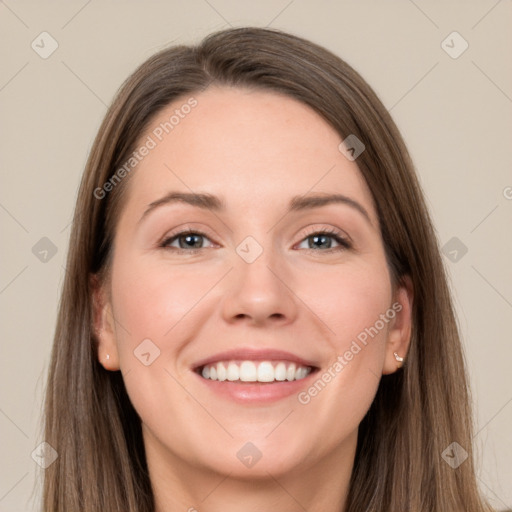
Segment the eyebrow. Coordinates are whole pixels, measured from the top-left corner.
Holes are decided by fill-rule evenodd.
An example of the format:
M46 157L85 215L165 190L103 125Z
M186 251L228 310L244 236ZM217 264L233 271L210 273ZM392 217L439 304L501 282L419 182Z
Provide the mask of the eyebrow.
M226 210L226 205L223 199L217 196L207 193L191 193L172 191L164 196L150 203L145 211L139 220L139 223L152 211L162 206L180 202L194 206L199 208L216 212L222 212ZM323 193L319 194L313 194L306 196L295 196L289 201L288 212L301 211L317 208L332 204L344 204L349 206L358 211L371 225L371 219L366 209L358 202L342 194L331 194Z

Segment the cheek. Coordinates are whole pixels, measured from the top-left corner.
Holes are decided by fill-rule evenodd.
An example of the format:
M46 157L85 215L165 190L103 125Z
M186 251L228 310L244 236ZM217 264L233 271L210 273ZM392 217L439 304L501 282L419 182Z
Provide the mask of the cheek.
M196 323L194 314L201 309L193 307L213 285L219 277L205 275L191 269L185 271L177 266L173 268L163 262L145 260L140 254L137 259L128 257L114 262L112 278L112 292L114 299L114 313L116 317L116 336L121 370L130 400L145 423L157 429L163 425L163 419L187 416L182 412L191 410L200 415L197 406L179 383L171 377L178 374L176 364L182 349L195 335ZM182 421L165 423L166 436L184 436Z
M146 338L157 340L162 349L170 347L165 347L165 341L173 338L170 332L184 317L193 311L195 305L204 294L215 282L214 275L211 279L199 272L190 270L186 271L177 267L171 268L167 265L156 262L146 265L141 261L133 265L119 261L112 279L113 293L115 298L114 307L117 322L126 328L119 332L122 341L137 344Z
M378 261L368 265L348 266L337 272L330 270L328 276L316 281L318 286L309 281L302 284L305 300L329 329L325 339L329 342L331 355L330 362L319 371L318 378L299 397L299 403L317 417L320 423L332 421L333 416L341 419L340 423L347 431L356 428L370 406L378 387L382 372L386 338L392 317L390 314L392 290L387 267ZM337 433L331 440L335 442Z
M301 277L300 292L304 301L325 325L328 330L327 335L333 350L338 354L345 352L350 346L351 341L358 339L363 341L369 330L375 335L371 339L382 339L387 333L388 322L383 322L379 319L391 306L390 302L392 294L391 285L387 266L378 259L364 264L359 263L340 267L334 271L332 267L313 276L310 271L307 279ZM371 329L377 322L377 334Z

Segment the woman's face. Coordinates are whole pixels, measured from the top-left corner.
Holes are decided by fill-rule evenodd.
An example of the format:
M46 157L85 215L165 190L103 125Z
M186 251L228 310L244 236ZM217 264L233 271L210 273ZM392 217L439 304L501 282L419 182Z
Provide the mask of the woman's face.
M398 367L392 352L405 355L410 329L410 297L403 288L393 291L373 200L357 166L340 151L341 137L310 108L293 99L276 93L225 87L206 91L175 102L160 113L140 140L140 160L129 179L128 192L116 229L109 293L112 301L106 303L99 321L99 359L108 370L121 369L129 396L142 421L147 453L154 467L189 467L251 477L309 469L320 462L332 464L342 456L353 457L359 424L370 406L383 373L391 373ZM184 200L172 200L172 194L183 194ZM337 193L339 201L322 202ZM206 194L209 200L194 199L196 194Z

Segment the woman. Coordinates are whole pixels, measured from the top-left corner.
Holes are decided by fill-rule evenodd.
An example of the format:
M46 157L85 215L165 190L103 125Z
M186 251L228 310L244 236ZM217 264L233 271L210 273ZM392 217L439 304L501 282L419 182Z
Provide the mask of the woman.
M100 128L85 169L75 213L47 391L45 440L58 452L58 459L45 470L44 511L294 510L323 511L490 511L478 493L473 463L470 401L462 349L434 230L406 147L388 112L364 80L342 60L312 42L275 30L240 28L213 33L196 47L180 46L164 50L147 60L123 85Z

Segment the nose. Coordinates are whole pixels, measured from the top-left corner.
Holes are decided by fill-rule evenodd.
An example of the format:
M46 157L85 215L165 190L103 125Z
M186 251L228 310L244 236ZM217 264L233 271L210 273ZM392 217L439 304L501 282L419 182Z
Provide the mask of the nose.
M237 323L245 323L256 326L273 325L285 325L294 321L297 315L298 298L293 291L293 279L285 267L284 262L280 261L269 250L265 250L253 263L246 262L235 253L234 266L224 284L225 289L222 295L222 314L225 321L232 324Z

